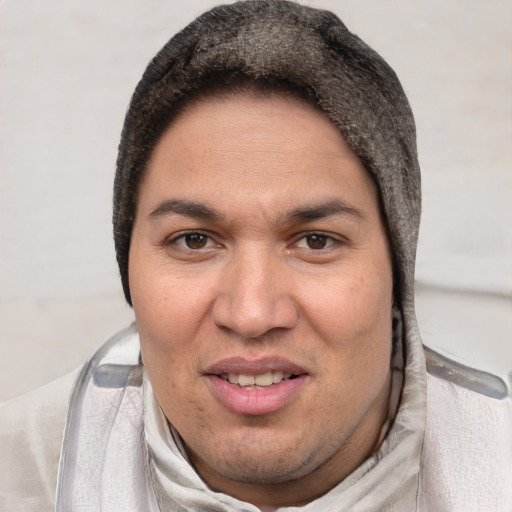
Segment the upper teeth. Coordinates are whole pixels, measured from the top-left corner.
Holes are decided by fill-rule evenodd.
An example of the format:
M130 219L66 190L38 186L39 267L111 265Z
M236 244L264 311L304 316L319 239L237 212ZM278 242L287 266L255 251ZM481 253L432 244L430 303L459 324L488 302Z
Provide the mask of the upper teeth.
M237 384L242 387L259 386L265 387L274 384L280 383L283 379L287 379L291 377L291 373L284 373L280 371L270 371L257 375L235 374L233 373L220 375L223 379L228 381L233 384Z

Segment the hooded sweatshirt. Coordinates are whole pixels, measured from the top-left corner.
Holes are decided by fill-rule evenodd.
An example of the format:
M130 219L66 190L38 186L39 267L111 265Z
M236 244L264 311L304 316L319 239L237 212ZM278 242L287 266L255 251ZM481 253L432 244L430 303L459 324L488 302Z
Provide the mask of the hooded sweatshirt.
M398 79L384 60L349 30L334 14L282 0L255 0L218 7L202 15L169 41L150 63L134 93L123 127L114 186L114 234L116 252L126 299L131 304L128 258L138 187L151 152L166 127L189 99L199 95L213 77L227 81L241 77L252 82L284 82L299 90L327 114L377 185L393 256L396 319L393 336L393 368L396 402L381 448L326 494L299 509L306 511L512 510L512 411L508 389L500 378L465 367L423 348L417 326L414 307L414 266L420 215L420 180L413 115ZM0 465L0 504L8 510L47 510L63 512L135 510L148 511L189 510L256 511L257 507L209 489L190 463L178 433L166 419L156 399L140 358L138 330L134 325L105 344L80 370L63 381L4 406L0 421L3 452Z

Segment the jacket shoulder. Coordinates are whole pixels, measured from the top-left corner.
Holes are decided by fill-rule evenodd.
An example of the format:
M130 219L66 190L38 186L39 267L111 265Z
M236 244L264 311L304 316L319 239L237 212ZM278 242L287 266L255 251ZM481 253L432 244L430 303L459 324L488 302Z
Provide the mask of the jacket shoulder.
M59 460L68 402L70 393L79 369L69 374L26 394L8 401L0 405L0 510L18 510L40 512L53 510L54 504Z
M505 381L493 374L474 369L447 358L430 349L425 349L428 372L427 379L427 404L426 425L420 476L420 510L482 510L507 511L512 509L512 412L512 400Z
M428 373L431 375L487 397L497 399L504 399L511 395L507 385L502 378L491 373L473 368L445 356L428 347L424 346L424 350L427 368Z

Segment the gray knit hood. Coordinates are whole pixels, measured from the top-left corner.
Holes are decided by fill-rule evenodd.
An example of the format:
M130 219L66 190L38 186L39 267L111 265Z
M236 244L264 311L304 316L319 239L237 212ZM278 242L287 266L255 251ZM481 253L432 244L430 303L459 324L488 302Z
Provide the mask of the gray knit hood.
M378 186L391 242L395 277L395 296L403 309L412 309L415 255L420 215L420 176L416 147L415 123L407 100L396 74L379 55L345 27L338 17L327 11L319 10L283 0L250 0L215 8L199 17L169 41L150 63L136 89L126 116L119 149L114 190L114 210L113 217L116 252L126 299L131 304L128 272L130 239L134 220L137 188L152 150L182 101L208 76L220 72L238 72L250 79L270 79L283 80L309 91L317 104L339 129L350 147L358 156Z

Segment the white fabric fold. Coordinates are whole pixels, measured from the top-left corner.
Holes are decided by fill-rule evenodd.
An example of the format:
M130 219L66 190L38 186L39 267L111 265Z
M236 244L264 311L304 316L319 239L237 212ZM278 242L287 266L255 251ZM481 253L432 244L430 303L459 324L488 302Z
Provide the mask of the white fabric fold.
M377 454L367 460L332 490L318 499L302 507L280 507L278 512L337 512L341 510L357 512L409 512L416 510L417 504L419 471L425 424L426 390L426 372L421 342L413 325L406 336L404 384L400 405L395 418ZM161 512L168 512L180 510L203 510L228 512L259 512L257 507L209 489L189 462L178 434L168 422L153 393L151 385L146 375L144 379L144 424L149 456L149 466L155 495ZM403 328L399 321L395 331L395 356L392 364L400 366L402 348L399 333Z

